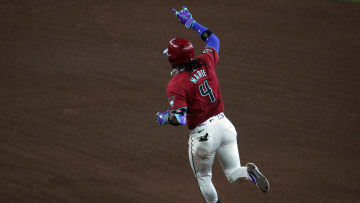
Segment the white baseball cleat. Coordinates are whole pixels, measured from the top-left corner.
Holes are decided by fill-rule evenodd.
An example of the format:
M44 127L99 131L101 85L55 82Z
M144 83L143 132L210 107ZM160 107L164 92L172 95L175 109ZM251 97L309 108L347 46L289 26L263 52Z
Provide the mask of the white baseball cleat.
M247 163L246 165L248 173L252 181L261 191L265 193L269 191L270 189L270 185L267 179L259 170L256 166L255 164L251 163Z

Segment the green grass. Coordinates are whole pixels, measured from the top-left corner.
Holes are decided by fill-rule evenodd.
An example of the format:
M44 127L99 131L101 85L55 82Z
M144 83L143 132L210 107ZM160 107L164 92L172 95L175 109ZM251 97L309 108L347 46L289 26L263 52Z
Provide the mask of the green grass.
M347 2L356 3L360 3L360 0L336 0L334 1Z

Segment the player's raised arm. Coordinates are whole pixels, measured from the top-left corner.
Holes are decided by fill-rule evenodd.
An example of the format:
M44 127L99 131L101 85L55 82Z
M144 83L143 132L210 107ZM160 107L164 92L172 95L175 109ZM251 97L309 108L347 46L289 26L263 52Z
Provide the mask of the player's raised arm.
M214 48L219 54L220 42L217 36L209 30L209 29L195 21L192 15L189 11L186 6L183 6L183 9L180 11L173 9L172 10L182 24L187 28L191 28L199 34L203 40L207 43L205 47L210 47Z

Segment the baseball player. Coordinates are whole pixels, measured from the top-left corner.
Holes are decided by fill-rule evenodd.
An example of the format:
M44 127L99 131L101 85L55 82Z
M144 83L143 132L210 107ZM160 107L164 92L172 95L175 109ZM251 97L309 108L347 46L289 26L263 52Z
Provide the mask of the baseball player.
M175 38L170 40L168 47L164 52L172 66L171 79L167 87L167 94L171 109L164 112L157 112L157 122L161 125L169 124L174 126L187 125L190 130L189 142L189 158L192 169L197 180L202 195L206 202L213 203L220 202L217 192L212 182L212 165L216 154L216 156L229 182L234 183L244 181L251 181L264 193L270 191L270 186L268 180L253 163L249 163L244 166L240 166L240 161L237 142L237 133L234 126L223 113L224 107L215 68L219 58L218 54L220 45L219 40L216 35L205 27L195 21L187 8L184 5L181 11L172 10L179 20L186 28L190 28L200 35L201 39L206 42L205 48L200 56L195 59L193 46L187 39Z

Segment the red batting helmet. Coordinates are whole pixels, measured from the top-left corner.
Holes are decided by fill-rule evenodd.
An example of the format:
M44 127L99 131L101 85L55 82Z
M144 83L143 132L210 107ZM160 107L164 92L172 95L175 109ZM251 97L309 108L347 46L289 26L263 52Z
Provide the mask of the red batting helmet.
M193 45L188 40L179 38L175 38L171 40L170 41L167 49L165 49L163 53L168 56L168 59L174 68L175 67L179 65L184 63L189 62L195 58L194 49Z

